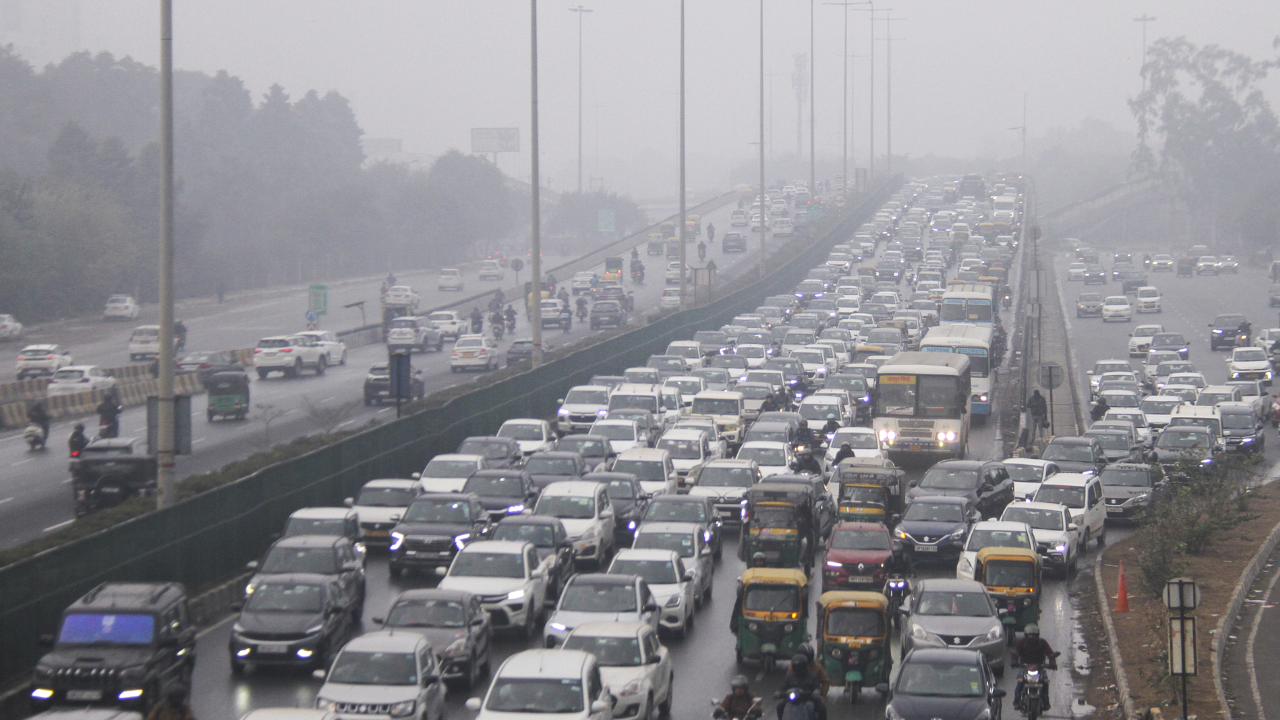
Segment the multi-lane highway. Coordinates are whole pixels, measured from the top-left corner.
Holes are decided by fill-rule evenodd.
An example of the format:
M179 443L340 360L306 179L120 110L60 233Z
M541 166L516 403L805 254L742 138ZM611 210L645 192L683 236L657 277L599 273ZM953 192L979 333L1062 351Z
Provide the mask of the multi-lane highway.
M368 367L386 357L383 344L350 350L346 366L332 368L322 377L308 373L289 381L276 374L251 384L253 412L248 421L205 421L205 398L193 398L193 455L179 457L178 469L181 476L215 469L265 447L322 430L334 413L345 413L341 424L344 428L394 416L394 407L364 407L361 390ZM68 480L65 441L75 421L63 421L52 426L50 450L30 452L18 431L0 437L0 547L10 547L73 521L73 506ZM303 287L249 293L220 304L208 299L185 302L177 312L189 329L188 346L191 350L251 347L262 337L303 330L307 290ZM128 364L126 341L133 326L153 321L154 308L147 308L137 322L105 323L95 318L31 327L21 342L7 345L15 353L24 343L55 342L73 351L77 362L108 367ZM368 320L376 321L381 277L331 284L326 328L338 329L360 325L359 311L342 309L342 305L364 299ZM708 258L716 261L720 282L726 282L758 261L758 236L751 234L747 253L721 255L718 237L730 228L731 204L703 216L703 227L714 223L718 240L708 244ZM658 305L667 259L648 255L640 248L646 271L646 283L636 286L627 279L624 284L635 294L636 310L630 315L634 324ZM446 342L443 354L414 355L413 364L424 371L428 393L474 378L448 372L450 343ZM398 282L412 285L422 296L421 308L431 308L455 300L459 294L437 291L435 270L398 273ZM121 419L121 437L145 437L145 407L127 409ZM584 323L574 323L571 333L548 327L544 336L547 342L557 346L584 338L591 332ZM508 269L505 281L480 282L473 271L467 274L464 296L513 285L516 276ZM529 326L521 313L515 334L498 343L504 351L512 339L529 336ZM544 267L554 267L569 259L546 256ZM689 263L697 267L696 251L690 243ZM85 419L91 435L97 418ZM520 281L529 278L526 266ZM458 308L469 314L471 305Z

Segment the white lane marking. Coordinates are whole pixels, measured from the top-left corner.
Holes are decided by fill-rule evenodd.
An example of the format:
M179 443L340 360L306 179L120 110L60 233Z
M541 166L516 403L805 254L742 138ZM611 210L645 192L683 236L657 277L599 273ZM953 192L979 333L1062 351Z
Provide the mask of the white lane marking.
M69 525L75 522L74 518L45 528L42 532L47 533L56 530Z
M323 403L327 403L337 399L337 396L332 396L320 401Z
M0 499L0 505L13 501L16 498L12 497L7 497L9 498Z
M28 458L12 463L11 462L11 467L25 464L33 461L36 458Z
M195 439L192 442L193 445L199 443L203 442L207 439L203 437Z

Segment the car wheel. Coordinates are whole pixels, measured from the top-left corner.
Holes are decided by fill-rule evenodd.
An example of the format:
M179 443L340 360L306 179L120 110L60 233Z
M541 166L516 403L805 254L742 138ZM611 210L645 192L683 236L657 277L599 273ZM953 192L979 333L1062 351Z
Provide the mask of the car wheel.
M692 615L689 615L678 629L674 630L673 633L674 637L682 640L687 637L691 629L691 621Z
M262 369L258 369L257 373L260 380L265 380L268 375L268 371Z
M321 356L317 361L316 370L316 375L320 376L324 375L328 365L327 360L325 356Z
M347 361L346 350L344 349L339 360L339 364L345 366Z
M713 588L713 584L709 583L706 587L702 595L703 603L710 601L712 597Z
M1106 530L1104 525L1104 528L1097 538L1097 544L1099 548L1105 547L1106 541Z
M367 406L372 406L373 404L373 399L369 397L365 397L364 400L364 404Z
M1090 541L1090 533L1088 529L1086 529L1085 533L1080 543L1079 548L1078 554L1082 554L1087 553L1088 546Z
M294 365L291 369L286 372L287 376L291 378L297 378L300 376L302 369L302 359L296 360Z
M1003 678L1005 673L1005 667L1002 665L992 669L994 675L998 678Z

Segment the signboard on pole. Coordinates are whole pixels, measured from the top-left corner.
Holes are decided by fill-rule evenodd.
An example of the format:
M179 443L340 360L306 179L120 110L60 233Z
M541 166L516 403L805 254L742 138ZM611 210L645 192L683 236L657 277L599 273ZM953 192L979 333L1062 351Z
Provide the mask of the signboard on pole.
M616 215L614 209L600 209L598 212L598 231L602 233L612 233L616 232Z
M308 311L317 315L327 315L327 285L312 285L309 287L308 302Z
M1196 633L1194 617L1171 617L1169 628L1169 652L1170 676L1193 676L1197 675Z
M520 152L519 128L471 128L471 150L473 154L485 153Z
M174 431L175 453L183 455L190 455L192 451L191 397L187 395L174 395ZM147 435L148 453L153 454L157 453L158 443L158 418L159 396L147 396Z
M1051 390L1056 389L1062 385L1065 379L1065 370L1061 365L1055 362L1050 362L1040 365L1039 370L1039 383L1041 386Z
M846 198L844 194L836 194L833 199L833 203L837 208L841 208L845 206L846 202Z

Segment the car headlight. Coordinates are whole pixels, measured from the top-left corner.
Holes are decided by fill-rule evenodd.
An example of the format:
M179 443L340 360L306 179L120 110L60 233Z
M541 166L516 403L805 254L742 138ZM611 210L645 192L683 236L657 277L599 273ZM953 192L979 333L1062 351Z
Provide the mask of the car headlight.
M960 575L968 575L972 573L974 569L972 563L967 556L961 559L957 566L957 570Z
M454 544L457 549L460 550L465 546L467 542L470 538L470 534L461 534L454 537Z
M394 717L402 717L414 714L416 707L416 700L410 700L391 705L389 714Z
M998 625L989 630L983 639L986 642L991 642L1005 638L1005 631L1003 625Z
M907 533L900 529L895 529L894 536L899 539L907 539Z
M564 632L568 629L564 624L552 622L547 624L547 627L551 630L557 632Z
M403 543L405 538L404 534L396 532L390 532L391 542L388 549L393 552L399 549Z
M913 640L921 642L931 642L934 640L934 636L923 627L923 626L913 623L910 634Z
M949 537L953 539L960 539L964 537L967 533L967 528L963 527L952 532Z
M315 704L316 709L328 711L334 709L335 701L321 697L317 697Z
M564 408L560 408L562 409L559 409L558 414L562 416L567 416L570 414L568 410Z
M512 601L520 600L524 598L526 593L525 589L521 589L510 592L507 596L507 600Z
M831 568L838 569L843 569L843 564L839 562L830 561L826 561L826 566Z
M621 690L618 697L629 697L638 694L640 691L641 684L639 679L634 679L626 684Z
M672 608L679 607L681 603L681 595L677 593L671 596L665 604L665 607Z
M1059 554L1066 554L1068 547L1067 543L1063 542L1055 544L1055 552Z
M507 507L505 511L509 514L519 514L524 512L525 508L524 504L516 504Z
M445 650L444 655L449 656L463 655L467 654L467 639L465 638L460 638L451 643Z
M886 720L905 720L905 718L896 710L892 704L891 704L886 707L885 714Z

